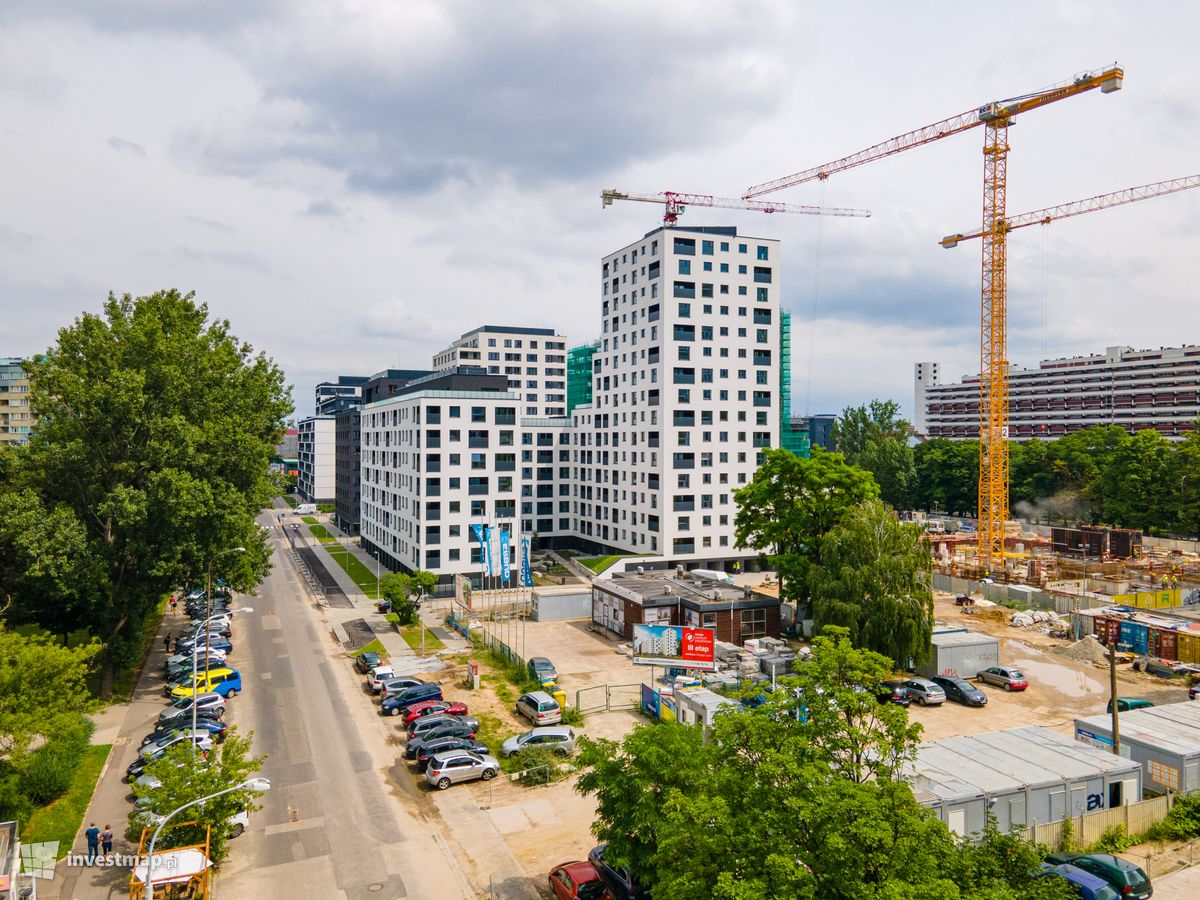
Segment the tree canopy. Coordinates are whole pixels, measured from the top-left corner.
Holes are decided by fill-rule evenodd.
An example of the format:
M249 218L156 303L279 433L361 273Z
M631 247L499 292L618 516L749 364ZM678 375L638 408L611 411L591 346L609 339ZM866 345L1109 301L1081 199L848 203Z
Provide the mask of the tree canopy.
M656 900L765 900L769 898L924 898L946 900L1069 896L1065 881L1033 878L1044 848L986 830L981 848L957 844L943 824L917 803L908 785L897 777L898 766L913 753L920 730L899 707L878 704L874 694L892 666L885 657L852 647L842 630L815 639L812 657L794 678L783 679L750 706L719 713L707 736L700 727L671 723L639 726L621 742L585 741L581 761L587 768L576 789L597 799L596 837L607 843L606 858L629 869L635 880L650 888Z
M854 506L821 540L821 562L810 569L809 582L815 626L845 626L854 644L888 656L898 668L906 668L910 660L920 663L929 655L933 621L933 600L929 543L917 526L900 523L889 506L873 499Z
M738 509L735 518L735 541L737 546L757 549L766 555L779 576L781 599L799 601L805 597L805 583L809 566L820 561L820 538L836 524L846 510L862 500L878 497L878 487L868 473L846 463L841 455L813 448L811 458L802 458L785 449L769 449L749 484L734 493Z
M18 763L26 757L36 738L50 743L77 730L81 715L95 707L85 682L91 662L100 649L98 643L68 648L47 636L26 636L4 629L0 624L0 760Z
M210 320L206 305L170 289L143 298L109 296L101 315L86 313L59 331L56 345L25 364L31 380L31 406L40 421L27 446L19 449L4 504L13 521L0 528L0 582L11 597L10 621L38 623L62 633L84 627L104 641L106 672L137 657L143 620L166 593L204 572L223 552L240 546L245 552L226 555L218 574L236 589L251 591L268 569L269 545L253 520L275 491L268 475L268 460L291 406L282 372L266 357L232 335L229 322ZM47 540L45 522L54 522L56 540Z

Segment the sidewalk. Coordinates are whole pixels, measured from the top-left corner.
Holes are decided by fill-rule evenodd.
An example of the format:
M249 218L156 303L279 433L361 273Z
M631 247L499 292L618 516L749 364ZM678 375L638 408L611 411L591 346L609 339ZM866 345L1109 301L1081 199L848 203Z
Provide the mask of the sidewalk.
M82 835L90 822L96 822L99 827L110 824L114 833L114 854L135 854L137 846L126 841L124 835L131 806L129 799L130 787L122 782L127 767L136 756L142 736L150 730L150 724L164 707L160 675L166 654L161 638L167 631L176 632L188 621L182 613L168 611L155 638L130 702L107 707L94 717L97 728L92 742L114 744L70 851L74 854L86 854L86 841ZM65 859L58 862L53 882L38 883L40 896L68 900L128 895L129 868L69 866Z

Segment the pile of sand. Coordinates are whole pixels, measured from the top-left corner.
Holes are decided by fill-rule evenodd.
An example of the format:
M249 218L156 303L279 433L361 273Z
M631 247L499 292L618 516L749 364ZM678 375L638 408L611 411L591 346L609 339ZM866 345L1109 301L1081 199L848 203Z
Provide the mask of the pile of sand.
M1088 635L1080 640L1070 644L1054 647L1052 652L1065 656L1069 658L1096 664L1107 664L1107 649L1092 636Z

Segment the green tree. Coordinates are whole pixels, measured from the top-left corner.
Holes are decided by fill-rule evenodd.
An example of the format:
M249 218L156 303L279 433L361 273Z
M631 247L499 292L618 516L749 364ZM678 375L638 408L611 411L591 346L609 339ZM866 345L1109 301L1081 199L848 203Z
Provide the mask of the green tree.
M76 605L88 613L87 627L105 643L102 690L108 691L114 666L132 664L140 651L141 623L167 592L202 573L224 553L224 564L216 571L235 589L251 590L269 568L269 544L253 520L274 493L267 462L291 406L281 371L264 355L234 337L227 321L209 321L207 307L173 290L139 298L110 296L101 315L85 314L59 332L56 346L25 364L32 380L31 403L40 423L20 457L24 480L47 510L63 515L66 530L82 529L93 567L75 587ZM59 615L20 595L13 597L22 617L35 621Z
M80 716L96 707L87 689L86 679L90 665L100 649L96 643L78 647L66 647L46 636L23 636L0 627L0 760L17 764L24 762L36 738L49 743L64 737L68 738L78 730Z
M914 451L905 440L871 440L854 463L872 474L880 489L880 496L886 502L897 509L911 509L916 498L917 477Z
M853 644L880 653L893 660L898 668L906 668L910 660L922 663L929 655L933 621L931 558L928 542L918 527L898 522L893 511L881 501L870 500L859 504L848 511L841 521L821 539L821 562L810 569L809 584L815 623L819 628L832 625L846 627Z
M1170 464L1169 483L1175 498L1172 529L1178 534L1191 537L1200 536L1200 419L1194 425L1195 429L1181 442L1175 445Z
M942 438L933 438L913 448L917 482L916 505L921 508L956 513L974 513L977 507L979 467L978 441L953 441Z
M1093 494L1100 503L1101 515L1106 522L1117 526L1143 529L1148 531L1164 529L1171 523L1177 499L1170 477L1172 452L1170 443L1156 430L1144 430L1123 441L1107 456L1093 483Z
M878 496L878 487L867 472L845 463L841 455L814 448L812 457L805 460L785 449L769 449L749 484L735 492L734 497L738 507L735 519L735 539L737 546L757 549L765 554L778 573L781 599L799 602L806 598L805 581L809 565L820 561L820 538L838 521L845 510L862 500Z
M874 398L868 406L846 407L833 425L832 434L838 452L842 454L849 463L862 465L859 458L872 443L886 441L905 443L910 424L899 416L899 404L892 400L882 401Z
M150 815L164 816L183 805L246 781L258 773L266 757L251 755L252 732L244 738L232 728L224 742L213 747L206 757L192 755L191 748L184 744L177 745L145 769L161 783L156 788L135 783L132 790L136 798L146 798ZM195 821L197 825L164 829L155 848L168 849L204 842L204 826L210 827L210 859L219 864L227 854L227 843L233 834L232 817L243 811L252 812L260 808L257 792L241 789L204 802L179 814L171 823ZM145 825L153 827L157 824L146 811L135 809L130 815L127 837L136 844Z

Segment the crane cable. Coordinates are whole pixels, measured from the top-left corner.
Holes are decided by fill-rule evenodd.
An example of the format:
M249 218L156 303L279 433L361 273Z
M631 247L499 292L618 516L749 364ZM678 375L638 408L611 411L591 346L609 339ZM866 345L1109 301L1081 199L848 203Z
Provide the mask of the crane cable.
M823 216L817 216L815 258L812 291L810 303L810 319L809 326L810 336L806 374L806 392L804 412L806 418L811 416L811 397L814 367L817 305L819 296L821 257L822 253ZM820 182L820 194L818 205L824 207L827 181L823 178Z

